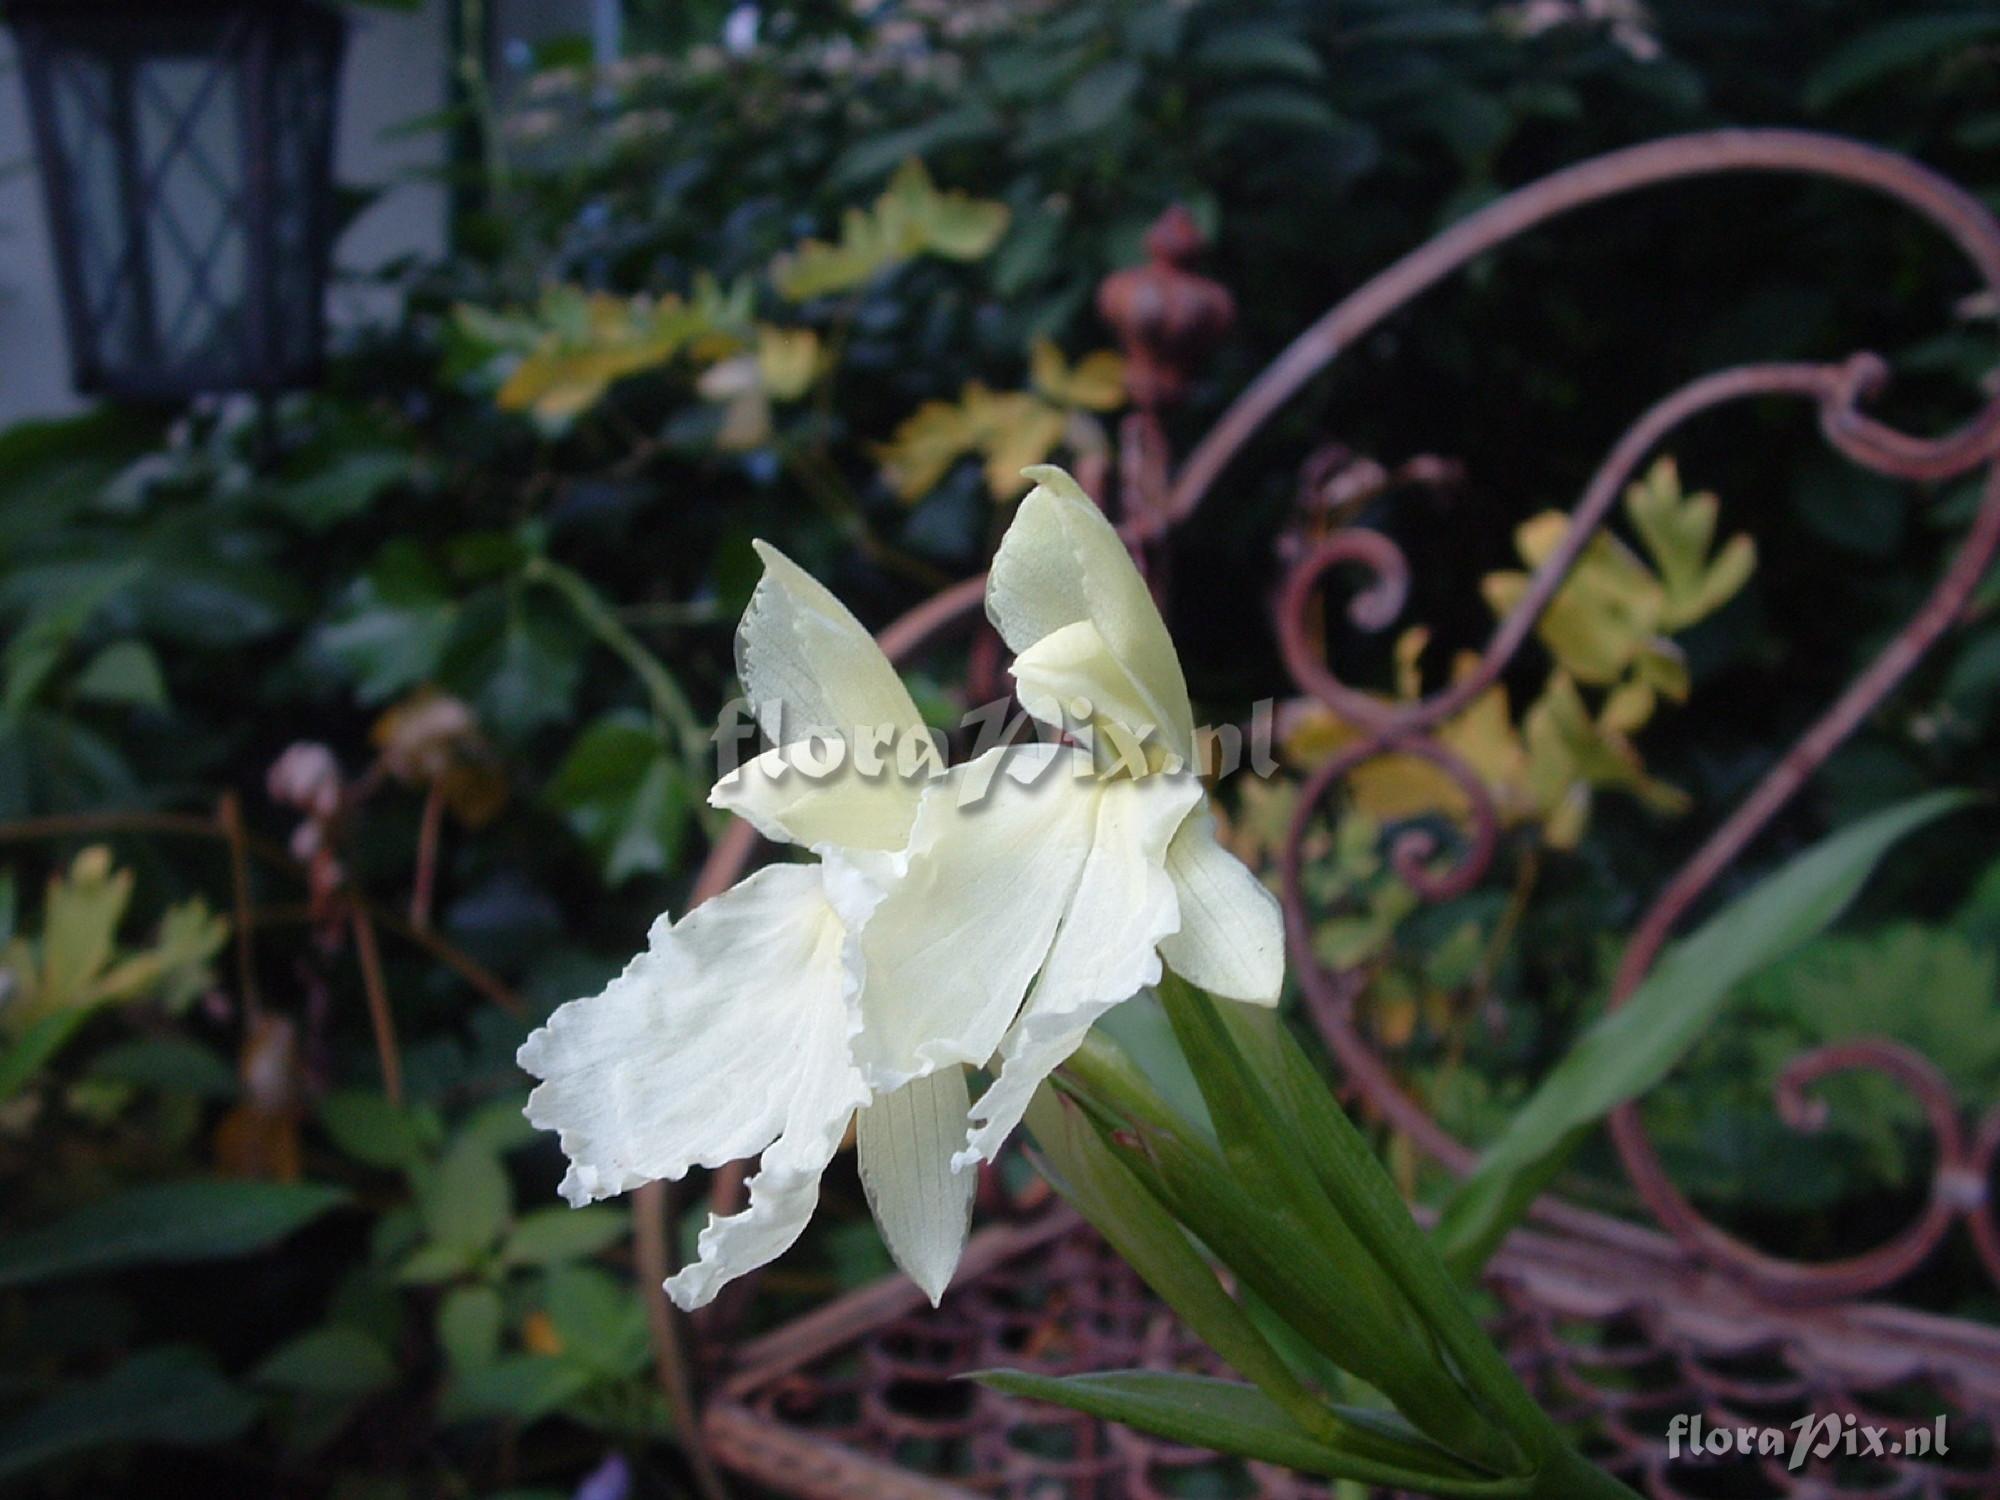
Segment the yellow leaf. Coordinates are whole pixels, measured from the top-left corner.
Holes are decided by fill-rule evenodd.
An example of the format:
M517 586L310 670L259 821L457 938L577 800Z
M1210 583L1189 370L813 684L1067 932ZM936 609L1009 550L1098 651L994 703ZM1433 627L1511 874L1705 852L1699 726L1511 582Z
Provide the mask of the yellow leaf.
M877 455L890 486L903 501L914 502L933 490L954 462L973 447L975 438L965 413L955 404L936 400L927 402L897 427L889 442L877 447Z
M1056 405L1102 412L1116 411L1126 400L1124 359L1114 351L1100 350L1084 356L1072 369L1057 346L1044 336L1036 340L1031 351L1031 382L1036 392Z
M1684 498L1676 465L1670 457L1661 457L1645 477L1626 489L1626 513L1657 567L1664 587L1663 628L1677 631L1714 612L1740 591L1755 569L1755 543L1746 535L1734 536L1712 560L1708 555L1716 531L1719 503L1711 492Z
M779 293L794 302L857 288L896 264L924 252L959 261L977 259L992 251L1007 227L1010 213L1004 204L974 199L959 191L940 193L919 160L906 161L870 210L850 209L843 215L839 239L830 243L811 238L773 260L771 278Z
M757 368L764 391L774 400L791 401L803 396L817 377L820 367L820 341L816 332L810 328L784 329L761 324L757 331Z

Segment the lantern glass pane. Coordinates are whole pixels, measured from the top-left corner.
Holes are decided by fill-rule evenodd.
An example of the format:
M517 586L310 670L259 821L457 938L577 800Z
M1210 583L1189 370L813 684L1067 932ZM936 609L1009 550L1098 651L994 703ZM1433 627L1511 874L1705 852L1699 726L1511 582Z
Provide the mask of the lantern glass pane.
M342 22L334 11L304 0L69 0L12 0L8 17L20 35L45 191L55 232L77 386L151 399L222 390L271 390L315 379L319 360L331 206L330 157Z
M245 190L239 71L200 57L166 56L139 61L134 67L133 92L139 167L150 209L143 227L143 249L152 283L154 356L167 367L205 368L227 362L244 337L247 282L245 227L240 210Z

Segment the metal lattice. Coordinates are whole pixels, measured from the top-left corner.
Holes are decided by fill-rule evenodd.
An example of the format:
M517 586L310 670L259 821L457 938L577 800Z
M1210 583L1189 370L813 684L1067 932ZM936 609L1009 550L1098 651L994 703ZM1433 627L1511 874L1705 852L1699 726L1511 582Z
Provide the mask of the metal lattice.
M172 399L212 390L272 390L308 382L317 376L323 325L322 298L331 228L331 143L343 22L306 0L264 4L190 0L141 7L38 2L9 8L20 41L45 195L55 242L76 387L145 399Z

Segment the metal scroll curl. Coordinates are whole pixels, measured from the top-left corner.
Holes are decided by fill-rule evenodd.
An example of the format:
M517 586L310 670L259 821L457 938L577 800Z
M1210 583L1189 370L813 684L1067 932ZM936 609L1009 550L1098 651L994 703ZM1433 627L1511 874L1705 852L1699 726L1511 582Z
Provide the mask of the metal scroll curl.
M1887 383L1885 362L1865 352L1838 363L1751 364L1701 377L1661 400L1624 434L1588 484L1565 536L1466 674L1418 701L1392 705L1343 683L1310 644L1319 585L1333 567L1357 564L1371 576L1348 610L1358 627L1386 629L1408 598L1409 566L1398 548L1380 533L1352 528L1325 538L1295 566L1279 598L1279 639L1295 682L1363 733L1305 784L1282 872L1290 947L1313 1014L1355 1087L1376 1111L1444 1163L1462 1171L1473 1154L1428 1118L1352 1024L1358 976L1327 971L1311 952L1310 925L1299 877L1304 831L1339 780L1371 757L1419 755L1453 778L1472 806L1467 847L1445 873L1410 883L1428 899L1461 893L1483 872L1495 846L1491 799L1475 796L1476 775L1432 735L1494 683L1516 655L1639 466L1681 425L1725 403L1784 396L1812 402L1825 440L1849 461L1888 478L1935 482L1989 467L1982 503L1943 576L1916 614L1673 878L1642 919L1622 957L1611 1004L1622 1004L1640 984L1681 919L1808 779L1954 624L2000 548L2000 401L1941 438L1916 437L1887 427L1863 410ZM1989 285L2000 285L2000 227L1982 207L1923 167L1870 147L1792 132L1721 132L1614 154L1519 191L1388 269L1330 312L1255 383L1183 468L1174 498L1196 501L1237 448L1283 400L1365 330L1478 252L1579 203L1697 172L1749 169L1793 171L1860 182L1901 200L1940 225L1966 252ZM1807 1087L1834 1072L1864 1070L1882 1076L1919 1102L1937 1149L1933 1191L1916 1220L1870 1250L1840 1260L1809 1263L1769 1256L1705 1219L1666 1174L1632 1104L1611 1118L1613 1141L1636 1190L1658 1222L1688 1254L1725 1269L1773 1300L1808 1303L1859 1295L1888 1285L1919 1265L1963 1217L1984 1263L2000 1283L2000 1230L1989 1197L2000 1144L2000 1109L1968 1138L1940 1073L1918 1054L1885 1039L1869 1038L1814 1050L1792 1061L1777 1083L1779 1116L1800 1127L1818 1118ZM1424 875L1416 847L1404 842L1398 869ZM1546 1202L1539 1215L1559 1223L1574 1211Z

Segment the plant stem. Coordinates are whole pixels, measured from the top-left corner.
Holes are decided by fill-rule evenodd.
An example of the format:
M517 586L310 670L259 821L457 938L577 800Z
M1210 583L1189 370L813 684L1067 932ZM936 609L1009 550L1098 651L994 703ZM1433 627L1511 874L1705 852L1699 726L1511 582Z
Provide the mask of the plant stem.
M676 741L691 783L697 785L706 780L708 737L682 688L662 662L620 621L614 611L585 579L572 570L544 556L534 556L523 566L524 578L547 585L563 598L579 621L607 648L625 662L645 687L657 722Z

